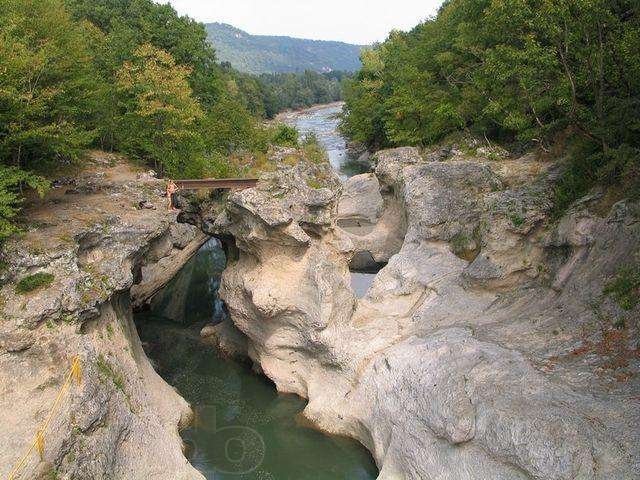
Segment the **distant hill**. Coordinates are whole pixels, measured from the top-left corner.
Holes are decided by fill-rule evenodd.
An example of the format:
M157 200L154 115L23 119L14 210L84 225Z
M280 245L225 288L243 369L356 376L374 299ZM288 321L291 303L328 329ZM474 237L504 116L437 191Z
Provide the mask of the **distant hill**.
M217 52L218 59L223 62L230 62L234 68L244 72L256 74L269 73L300 72L306 70L311 70L319 72L326 72L334 70L355 71L361 67L359 56L362 46L354 45L341 42L310 40L279 36L252 35L227 24L217 23L205 24L209 38Z

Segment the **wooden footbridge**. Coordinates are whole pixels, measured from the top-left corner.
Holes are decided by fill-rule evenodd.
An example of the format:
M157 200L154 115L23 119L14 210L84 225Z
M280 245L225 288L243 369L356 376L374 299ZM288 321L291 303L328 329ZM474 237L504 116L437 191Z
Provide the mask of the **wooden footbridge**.
M210 189L224 189L239 190L253 187L257 184L258 180L257 178L228 178L218 179L206 178L204 179L190 179L174 180L174 182L180 189L187 190Z

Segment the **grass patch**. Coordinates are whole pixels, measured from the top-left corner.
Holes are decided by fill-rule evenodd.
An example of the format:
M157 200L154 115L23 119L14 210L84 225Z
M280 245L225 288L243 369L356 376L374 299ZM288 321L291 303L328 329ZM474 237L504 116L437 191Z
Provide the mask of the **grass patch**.
M96 364L99 371L103 376L111 380L116 388L121 391L126 395L124 388L124 381L123 376L117 373L101 353L98 357Z
M637 200L640 196L640 168L637 163L640 156L640 150L624 145L615 149L610 149L605 153L600 150L599 146L592 143L584 142L576 144L572 147L565 170L555 189L555 202L552 217L556 220L563 215L572 203L586 195L595 185L601 185L605 187L616 186L623 188L630 200Z
M89 276L87 279L76 284L76 290L81 296L81 300L86 304L92 302L96 299L105 301L109 296L111 287L110 284L109 279L106 275L98 273L92 265L87 265L82 268Z
M299 156L294 154L295 155L287 155L282 159L282 163L289 166L293 166L297 165L300 161L300 157Z
M57 469L51 468L48 472L46 476L47 480L59 480L60 477Z
M640 265L636 265L629 267L621 267L615 278L607 283L603 290L603 295L612 297L623 310L631 310L637 306L640 301Z
M306 180L307 185L311 188L314 189L319 189L323 187L322 183L316 179L311 177L308 177Z
M33 240L33 243L27 245L27 249L30 254L35 256L39 256L44 254L46 250L45 248L40 242Z
M464 233L460 232L455 235L451 238L451 245L453 253L460 254L464 252L467 248L468 242L469 244L469 239Z
M110 380L116 388L118 390L122 393L129 409L131 413L136 413L130 397L126 391L124 377L112 367L112 366L101 353L96 361L96 365L101 376L106 380Z
M36 290L50 286L55 278L53 274L42 272L37 273L23 278L15 285L15 292L19 294L23 294L35 291Z
M66 325L70 325L74 323L75 319L75 318L72 314L66 313L60 314L59 321L65 323Z
M523 217L517 213L510 213L509 215L509 219L510 219L514 227L518 228L522 226L523 225L525 221L524 217Z
M321 145L317 137L314 133L308 133L305 137L302 143L302 148L306 159L310 162L316 164L322 164L328 162L328 158L327 154L325 150Z

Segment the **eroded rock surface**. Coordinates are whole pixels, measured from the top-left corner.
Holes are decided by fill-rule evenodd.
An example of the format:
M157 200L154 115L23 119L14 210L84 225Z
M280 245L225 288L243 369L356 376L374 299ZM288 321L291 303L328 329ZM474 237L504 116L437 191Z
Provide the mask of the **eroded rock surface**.
M493 161L435 152L424 156L415 149L403 148L374 155L375 173L349 180L342 195L335 181L318 190L303 181L304 167L282 168L257 188L232 194L225 212L212 225L215 233L234 238L239 254L223 274L221 294L238 329L247 336L249 355L282 391L295 393L310 399L304 414L323 430L358 438L374 455L383 479L640 479L639 452L640 416L637 319L638 307L625 312L602 290L624 264L637 261L640 233L637 205L623 199L598 216L597 197L577 204L558 222L549 221L555 168L529 157ZM363 250L385 263L364 299L356 299L349 285L349 262ZM388 242L398 247L374 253L374 246ZM358 194L368 201L359 205Z
M57 189L42 204L30 207L29 217L39 225L5 248L6 268L2 271L0 341L0 476L5 477L32 441L67 377L73 357L78 356L82 367L82 384L73 384L63 397L47 431L42 462L34 451L16 478L115 479L203 479L184 457L178 429L187 425L192 414L188 403L156 374L143 351L131 315L131 303L141 305L177 271L208 237L191 225L177 226L174 213L167 212L162 183L148 175L140 179L127 163L114 159L94 165L75 182L73 195ZM39 273L53 274L50 282L30 291L19 291L18 282Z
M387 189L383 191L376 175L372 173L353 176L345 182L344 189L339 201L336 217L336 225L340 228L340 232L347 235L353 245L353 255L350 261L350 268L355 271L377 271L394 255L399 251L402 245L406 231L406 218L399 198Z

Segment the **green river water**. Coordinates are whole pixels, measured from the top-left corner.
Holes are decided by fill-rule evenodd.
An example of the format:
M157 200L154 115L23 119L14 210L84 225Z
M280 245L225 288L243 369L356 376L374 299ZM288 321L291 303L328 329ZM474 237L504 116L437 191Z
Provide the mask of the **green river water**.
M249 366L220 358L215 349L202 342L199 333L203 326L221 321L226 315L224 306L217 296L220 276L225 266L224 254L217 241L213 238L185 265L181 271L153 301L150 311L137 313L135 319L144 348L159 374L191 404L196 414L195 424L181 434L188 447L187 458L209 480L374 480L377 476L377 469L370 455L358 442L345 438L328 436L305 426L300 415L305 406L305 400L293 395L278 394L273 384L265 377L254 373ZM352 285L358 296L363 296L371 282L372 275L353 274ZM335 122L332 108L324 112L315 110L310 121L323 125L327 131L333 128L327 122ZM324 141L332 138L324 131ZM319 121L318 117L326 117L326 122Z
M217 298L219 275L224 267L224 256L215 239L203 247L156 299L150 311L136 314L136 324L145 349L159 374L191 403L197 416L194 425L183 432L183 438L189 447L187 455L192 464L210 480L242 479L263 480L368 480L377 478L377 470L368 452L358 443L350 439L328 436L302 425L300 414L305 406L305 401L297 396L278 394L269 379L252 372L251 366L221 359L215 350L201 341L199 331L208 322L219 321L224 314L224 309Z

